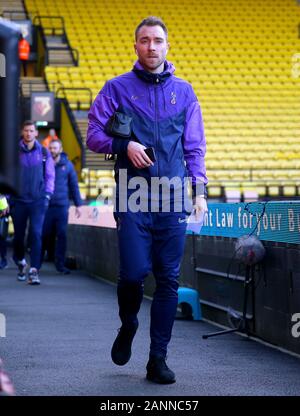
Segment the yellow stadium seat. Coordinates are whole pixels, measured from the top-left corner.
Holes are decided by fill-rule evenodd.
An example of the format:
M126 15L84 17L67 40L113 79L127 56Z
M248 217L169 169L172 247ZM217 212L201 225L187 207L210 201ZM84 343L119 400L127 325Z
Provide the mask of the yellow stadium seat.
M261 196L267 184L275 179L292 182L282 186L283 196L299 195L297 184L300 179L300 139L299 130L300 110L299 101L300 97L299 78L293 76L294 55L298 47L298 40L294 29L298 23L295 17L299 7L291 1L281 0L267 0L252 2L240 0L237 8L235 0L191 2L187 0L176 0L162 3L146 0L142 3L131 0L127 2L83 1L64 0L59 5L51 0L36 1L24 0L28 11L34 15L60 15L64 17L68 38L72 46L79 50L79 67L45 67L45 75L51 90L55 90L59 85L91 88L93 99L107 80L131 69L135 58L131 44L135 25L144 15L146 9L165 18L169 30L172 47L168 55L177 68L176 73L191 82L201 104L207 142L207 156L206 161L209 180L236 180L247 183L251 169L253 182L262 183ZM72 108L77 110L79 100L84 109L89 109L89 100L83 92L66 92ZM273 182L269 196L280 197L281 187ZM45 27L51 26L49 18L43 23Z

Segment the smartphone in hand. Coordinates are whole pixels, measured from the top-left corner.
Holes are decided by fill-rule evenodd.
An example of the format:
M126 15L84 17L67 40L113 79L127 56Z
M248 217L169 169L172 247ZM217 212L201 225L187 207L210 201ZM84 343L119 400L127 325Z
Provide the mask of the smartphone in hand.
M144 149L145 152L150 159L153 163L156 161L156 156L155 151L153 147L149 147L149 148Z

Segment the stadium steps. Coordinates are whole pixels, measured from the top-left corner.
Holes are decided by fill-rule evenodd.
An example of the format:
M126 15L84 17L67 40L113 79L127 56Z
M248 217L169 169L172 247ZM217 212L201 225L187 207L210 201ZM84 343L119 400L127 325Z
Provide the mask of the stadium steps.
M76 118L76 121L80 131L83 141L85 152L85 168L91 169L94 170L103 170L112 169L113 167L113 162L107 161L105 161L104 156L103 154L98 154L91 151L87 148L86 143L86 135L88 124L88 119Z
M21 77L20 80L20 85L23 97L30 97L30 93L33 92L37 92L48 91L48 90L45 79L41 77Z
M24 8L24 5L22 0L0 0L0 15L1 15L6 18L13 18L13 20L23 20L27 19L26 12ZM10 12L13 11L13 16L8 13Z
M74 66L74 62L72 52L69 45L66 40L65 36L63 34L61 35L46 34L45 37L46 48L48 52L48 65L56 67L58 66L63 67L67 67Z
M74 65L72 54L68 47L68 46L64 49L49 49L48 52L48 65L53 66L69 67Z
M68 45L61 36L46 36L45 38L46 42L46 46L49 47L61 47L68 48Z

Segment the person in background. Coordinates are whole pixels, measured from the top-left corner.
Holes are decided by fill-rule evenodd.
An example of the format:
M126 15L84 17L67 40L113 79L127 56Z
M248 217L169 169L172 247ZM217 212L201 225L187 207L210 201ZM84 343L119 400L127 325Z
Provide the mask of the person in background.
M29 60L30 52L30 45L29 43L23 35L21 35L21 40L20 38L18 47L19 51L19 58L22 64L23 70L23 76L27 77L27 61Z
M48 136L42 141L42 145L47 148L49 148L49 144L54 140L58 140L59 139L57 135L56 136L56 132L55 129L50 129L49 132Z
M72 163L63 151L62 142L58 139L49 143L49 150L54 161L55 165L55 182L54 193L51 199L44 223L43 232L43 253L52 238L52 233L55 233L55 249L54 260L57 271L68 275L71 271L65 267L65 258L67 242L67 229L68 221L69 197L70 195L76 207L76 215L78 218L81 214L79 206L83 205L79 191L77 175Z
M55 232L52 232L52 236L48 235L47 238L47 261L54 261L54 257L55 239ZM58 137L54 128L51 128L48 133L48 136L43 139L41 143L45 148L49 149L49 145L52 141L57 140L59 140L59 137ZM43 255L43 260L45 260L44 253ZM43 249L43 254L44 252L44 247Z
M14 228L14 232L13 247L14 251L13 258L19 269L18 276L18 281L26 281L27 277L26 275L27 263L25 257L25 249L24 242L27 223L29 220L30 250L30 267L28 275L28 283L32 285L40 285L39 272L41 263L42 237L42 231L45 215L52 195L54 190L55 172L54 164L49 151L41 146L37 139L38 131L34 122L29 120L23 123L22 135L22 139L19 144L20 176L20 193L16 196L10 196L10 212L12 217Z
M5 196L4 195L0 195L0 254L1 258L0 263L0 269L8 268L7 267L7 245L6 241L7 235L6 237L7 232L6 231L8 227L8 218L9 208L7 200Z

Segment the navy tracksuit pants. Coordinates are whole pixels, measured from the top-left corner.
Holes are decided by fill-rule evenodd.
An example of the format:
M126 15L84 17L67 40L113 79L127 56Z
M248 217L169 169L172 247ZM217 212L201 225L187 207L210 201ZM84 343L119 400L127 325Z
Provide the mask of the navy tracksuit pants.
M178 301L178 281L185 240L186 222L182 221L187 216L182 213L157 213L149 212L145 213L139 212L135 213L128 212L124 213L116 213L118 235L120 255L120 272L117 289L119 308L119 315L122 323L125 327L132 328L138 324L137 315L142 301L144 280L152 268L156 283L156 288L151 307L151 313L150 336L151 340L150 349L150 355L161 356L165 357L167 352L167 346L170 340Z
M1 235L0 237L0 256L2 260L5 259L6 259L7 253L7 244L6 239L4 239Z
M50 205L47 211L44 224L43 231L43 248L47 248L47 244L52 244L53 236L54 234L55 238L55 250L54 254L55 260L55 264L58 269L62 269L65 264L65 258L67 242L68 208L70 207L66 206L52 206ZM50 249L51 252L51 246Z
M35 202L28 203L20 202L14 202L14 203L11 209L11 214L14 227L14 238L13 242L14 254L13 256L15 261L21 261L25 256L25 249L24 242L26 229L28 220L29 220L30 251L30 265L34 268L39 269L41 265L41 251L42 229L46 211L45 200L42 199Z

